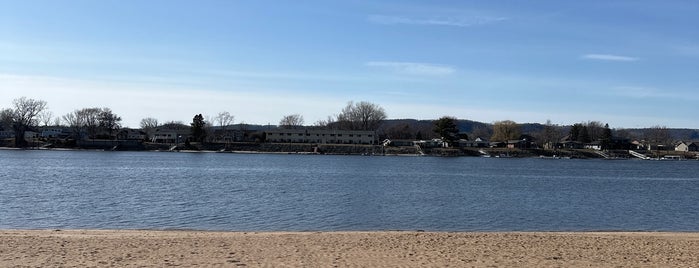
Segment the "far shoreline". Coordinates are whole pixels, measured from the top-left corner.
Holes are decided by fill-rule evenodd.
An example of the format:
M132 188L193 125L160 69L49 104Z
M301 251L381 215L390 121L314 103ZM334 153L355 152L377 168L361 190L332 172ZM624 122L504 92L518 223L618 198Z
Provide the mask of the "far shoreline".
M427 154L410 153L390 151L387 153L338 152L334 153L330 152L323 153L308 151L274 151L252 150L218 150L176 149L171 150L153 149L131 149L123 150L121 149L113 150L102 148L76 148L54 147L49 148L37 147L18 148L16 147L0 147L0 150L17 151L76 151L99 152L151 152L174 153L212 153L235 154L258 154L281 155L329 155L340 156L344 155L349 156L382 156L405 157L472 157L495 158L513 158L524 159L528 158L547 159L592 159L615 160L665 160L660 157L654 158L648 157L644 159L634 157L627 155L620 157L612 157L606 158L599 155L593 150L586 149L566 150L545 150L539 149L535 150L517 149L490 149L471 150L470 153L457 153L456 149L449 149L437 148L437 150ZM682 154L679 158L670 160L699 160L692 156ZM663 155L677 155L678 152L670 151L666 151ZM487 154L483 154L484 150Z

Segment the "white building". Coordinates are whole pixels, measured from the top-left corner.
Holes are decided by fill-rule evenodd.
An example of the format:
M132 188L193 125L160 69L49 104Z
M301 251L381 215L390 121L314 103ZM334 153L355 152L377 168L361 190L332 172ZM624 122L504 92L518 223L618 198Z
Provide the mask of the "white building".
M377 144L375 131L331 130L296 129L279 129L275 130L266 131L266 139L268 142L281 143L308 143L331 144Z
M51 128L46 128L42 129L40 136L43 138L63 138L68 136L68 133L63 129L65 128L59 128L53 127Z
M192 131L188 129L174 129L162 128L160 129L156 129L155 133L150 138L151 142L158 143L176 143L185 142L189 137Z

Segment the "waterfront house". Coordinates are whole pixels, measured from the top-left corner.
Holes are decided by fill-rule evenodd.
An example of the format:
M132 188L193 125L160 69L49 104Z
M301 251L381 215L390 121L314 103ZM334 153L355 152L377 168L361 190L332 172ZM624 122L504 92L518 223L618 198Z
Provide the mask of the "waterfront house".
M598 140L599 141L595 141L587 143L584 144L584 148L588 149L597 150L599 151L602 150L602 142Z
M699 151L699 142L686 142L682 141L675 146L675 151L690 152L694 152Z
M275 130L270 130L266 131L266 141L276 143L306 143L329 144L377 144L377 137L374 131L339 130L299 129L279 129Z
M635 140L630 143L631 150L645 150L646 148L642 142L637 140Z
M404 139L392 139L384 141L384 144L390 146L414 146L414 140Z
M191 135L191 129L177 129L161 128L157 128L154 133L150 140L155 143L178 143L185 142Z
M460 147L479 148L484 148L488 147L490 143L486 140L480 137L478 137L474 140L462 140L464 139L459 140L459 145Z
M514 149L516 148L520 149L524 149L528 148L528 144L526 140L508 140L507 143L506 147L510 149Z
M41 130L40 137L46 139L64 139L70 136L70 132L69 129L61 127L46 127Z
M444 142L440 139L437 138L430 140L425 140L413 141L414 145L420 146L422 148L433 148L442 147L444 146Z
M217 128L213 128L211 139L212 142L224 143L229 142L240 142L244 140L245 136L245 131L238 129L224 129L220 127L215 127Z
M147 134L143 131L135 129L123 129L117 133L117 139L122 140L133 140L142 141L146 139Z

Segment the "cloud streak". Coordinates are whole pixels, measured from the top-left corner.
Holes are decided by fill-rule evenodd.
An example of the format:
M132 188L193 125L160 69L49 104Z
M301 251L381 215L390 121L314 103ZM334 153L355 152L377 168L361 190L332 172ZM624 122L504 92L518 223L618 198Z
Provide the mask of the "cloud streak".
M638 61L639 59L640 58L626 56L607 54L588 54L581 56L582 59L591 60L612 61L625 62L629 62Z
M657 99L680 100L684 100L695 101L699 100L699 98L692 95L682 93L666 89L659 89L646 87L632 86L618 86L610 89L609 93L619 96L632 98L639 99Z
M399 74L417 75L436 76L441 76L453 74L457 71L452 67L444 65L432 64L425 63L405 62L376 61L375 61L371 61L364 64L369 67L377 68L386 69Z
M436 18L418 19L399 16L377 15L372 15L368 17L368 21L379 24L390 25L398 25L402 24L409 25L442 26L463 27L471 27L495 23L507 20L507 18L503 17L474 16L468 17L446 17Z

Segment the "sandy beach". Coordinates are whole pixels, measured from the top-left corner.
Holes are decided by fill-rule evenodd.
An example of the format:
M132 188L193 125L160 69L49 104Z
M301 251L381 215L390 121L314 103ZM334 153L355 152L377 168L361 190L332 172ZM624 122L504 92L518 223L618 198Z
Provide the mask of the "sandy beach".
M591 267L699 267L699 233L635 233L617 232L601 233L482 233L416 232L258 232L139 231L123 230L0 230L0 267L162 267L173 266L188 267L195 266L218 267Z

